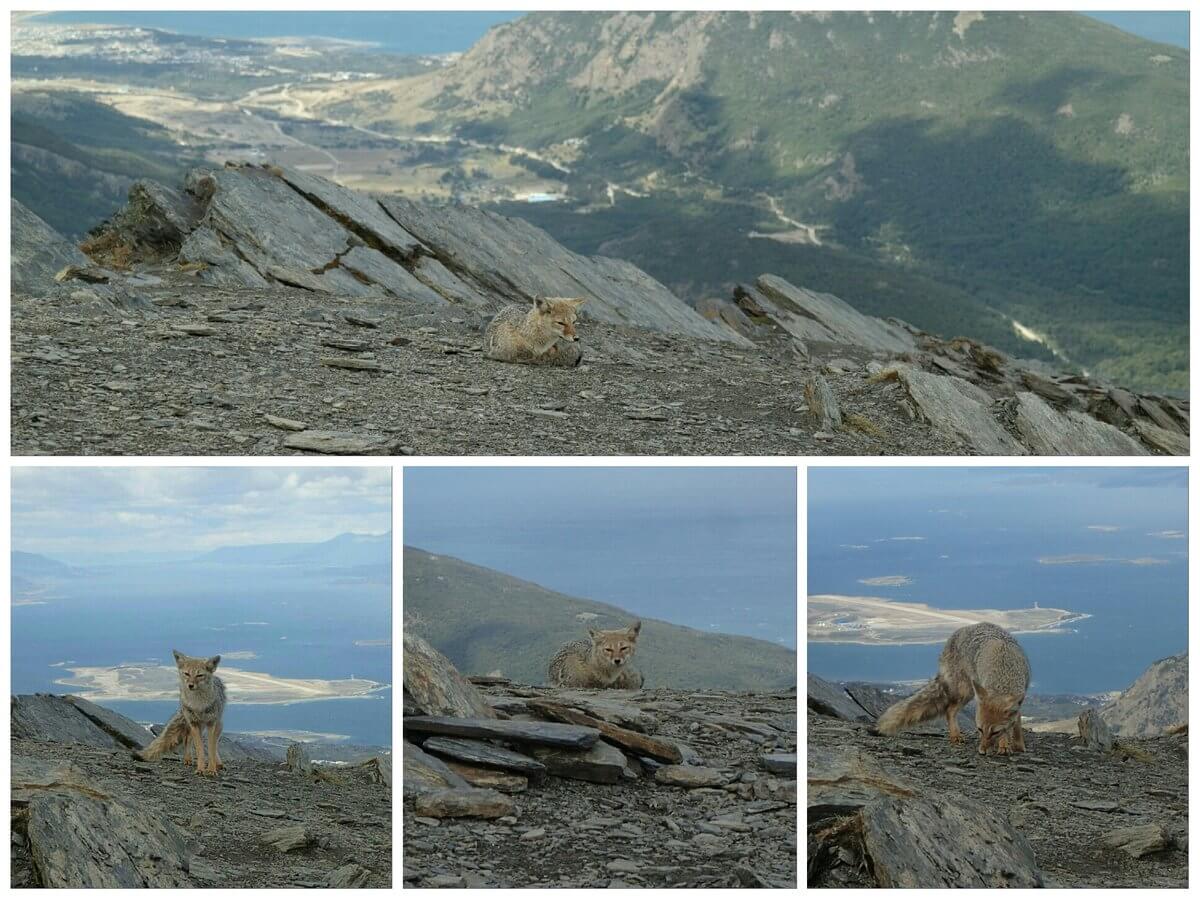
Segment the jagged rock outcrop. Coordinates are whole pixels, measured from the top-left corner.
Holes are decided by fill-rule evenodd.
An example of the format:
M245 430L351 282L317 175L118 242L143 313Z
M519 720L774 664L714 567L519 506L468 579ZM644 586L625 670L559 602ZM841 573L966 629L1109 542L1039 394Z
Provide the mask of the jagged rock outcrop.
M10 273L11 288L15 292L34 293L48 289L55 284L55 275L68 265L86 266L90 261L81 251L38 216L14 198L11 202L10 239L11 254Z
M838 298L803 290L769 274L734 291L735 302L706 302L703 316L628 262L575 255L526 222L471 208L360 194L306 173L245 165L191 172L182 191L143 181L132 189L129 204L83 243L93 261L64 268L47 284L48 267L20 251L12 314L13 451L26 455L285 454L891 455L1185 453L1189 438L1189 403L1175 398L1135 395L1079 375L1046 375L965 337L945 341L899 322L863 315ZM495 309L539 294L584 295L583 365L570 371L504 364L482 357L481 328Z
M1128 688L1117 697L1102 707L1101 713L1105 721L1114 733L1121 737L1158 735L1175 726L1188 723L1188 653L1157 660Z
M866 706L850 698L849 686L835 685L810 674L808 729L808 887L991 887L1182 886L1187 880L1187 734L1127 740L1106 751L1067 734L1026 732L1027 752L1009 757L979 756L973 740L952 746L945 736L916 731L888 737L876 733L866 707L880 706L865 694Z
M904 389L897 400L908 412L967 453L989 455L1149 455L1153 452L1186 455L1190 430L1189 402L1160 396L1138 396L1078 374L1047 376L968 338L941 339L902 322L863 315L839 298L802 289L772 275L763 275L752 285L738 285L733 292L734 303L753 321L803 346L806 356L832 360L826 368L836 376L835 395L867 393L871 385L895 381ZM845 362L856 372L857 388L847 384Z
M738 694L705 690L584 691L527 686L488 677L478 686L496 718L405 716L405 886L413 887L795 887L795 694ZM439 682L460 678L447 661ZM429 681L428 660L421 660L419 679Z
M389 887L391 846L390 757L343 766L296 769L222 739L223 770L217 778L199 776L175 757L152 762L137 761L129 751L152 739L151 732L119 713L78 698L52 695L24 695L12 697L12 887ZM283 847L262 837L281 828L302 832L304 839Z
M121 264L170 261L197 269L200 283L257 288L284 284L342 297L386 296L435 307L453 304L490 313L509 302L530 303L535 295L587 297L586 315L596 320L749 345L747 340L726 327L711 323L648 275L625 261L573 254L531 224L474 208L419 203L396 197L373 198L304 172L270 166L230 165L220 169L191 171L182 192L142 181L131 192L130 204L88 239L95 255L106 261L119 254Z

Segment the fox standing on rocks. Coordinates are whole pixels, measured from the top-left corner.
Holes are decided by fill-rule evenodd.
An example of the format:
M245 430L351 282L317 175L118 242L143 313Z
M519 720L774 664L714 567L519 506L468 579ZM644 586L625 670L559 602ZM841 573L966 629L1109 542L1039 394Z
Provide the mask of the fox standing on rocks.
M977 699L976 722L980 732L979 754L986 754L995 742L998 754L1025 751L1020 711L1030 680L1029 662L1018 642L1007 631L992 623L979 623L958 629L949 638L940 656L937 675L915 694L889 707L878 720L877 729L882 734L894 734L905 728L944 714L947 719L950 742L959 744L963 739L957 721L957 713L973 696Z
M486 327L483 341L484 355L493 360L526 364L574 367L580 364L583 357L575 327L579 307L585 302L585 298L543 297L535 297L532 306L510 305L499 311Z
M589 640L578 640L564 644L550 661L548 671L550 683L554 686L588 688L641 689L644 682L642 675L628 665L635 653L641 622L637 621L626 628L613 630L589 629Z
M218 749L226 698L224 685L221 679L213 674L220 661L220 655L207 658L193 658L173 649L180 680L180 707L154 741L144 749L133 752L136 758L147 761L157 759L180 744L184 743L184 764L189 764L193 744L196 752L197 775L215 775L222 766ZM206 765L202 733L206 727L209 750Z

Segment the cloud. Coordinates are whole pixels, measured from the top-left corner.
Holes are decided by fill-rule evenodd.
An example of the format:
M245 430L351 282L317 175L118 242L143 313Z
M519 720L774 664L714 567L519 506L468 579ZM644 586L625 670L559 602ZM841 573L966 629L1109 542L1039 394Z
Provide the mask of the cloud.
M922 536L894 536L889 538L878 539L874 542L887 542L889 541L904 542L926 541L926 537Z
M1106 533L1112 533L1120 530L1119 526L1109 525L1088 525L1087 529L1091 531Z
M1179 530L1161 530L1163 531L1152 532L1148 533L1148 536L1164 539L1182 539L1186 538L1186 533Z
M861 544L840 544L839 547L845 549L862 550L869 549L869 545Z
M899 575L891 575L887 576L881 576L859 579L859 583L872 586L901 586L911 584L912 580L909 576Z
M258 658L258 654L251 650L241 650L237 651L223 651L219 654L223 660L252 660Z
M239 544L324 541L346 532L384 533L391 528L391 471L386 467L135 467L51 468L31 466L12 469L12 531L18 536L17 549L55 556L133 552L188 553Z

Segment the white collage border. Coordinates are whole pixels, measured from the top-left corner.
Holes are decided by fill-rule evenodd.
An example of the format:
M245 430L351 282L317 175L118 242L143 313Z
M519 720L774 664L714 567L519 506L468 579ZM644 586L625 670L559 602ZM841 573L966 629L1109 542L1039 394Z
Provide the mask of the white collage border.
M594 466L631 467L686 466L795 467L797 471L797 649L798 675L806 670L806 649L802 638L804 600L807 596L807 469L831 466L860 467L1127 467L1174 466L1191 468L1191 458L887 457L497 457L426 457L400 458L368 457L15 457L10 454L11 400L0 411L5 450L5 469L0 496L6 514L0 527L5 552L0 555L0 583L11 585L11 469L16 466L73 467L322 467L389 466L392 470L393 555L393 683L401 667L402 580L403 570L403 470L427 466ZM527 10L669 10L720 9L793 10L799 4L774 2L736 4L705 2L655 4L542 2L517 4ZM51 0L31 5L40 10L163 9L167 4L134 0L118 4ZM10 319L6 313L2 325L0 387L5 398L10 398ZM253 6L258 11L328 10L327 2L262 0ZM446 0L435 5L440 10L502 10L515 6L491 0ZM402 886L401 817L393 815L393 891ZM1 151L11 172L10 92L3 90ZM1113 0L1077 1L1054 9L1123 11L1129 4ZM1197 553L1195 479L1189 477L1189 560ZM359 0L353 10L431 9L432 4L405 4L375 0ZM185 2L168 4L172 11L193 10L222 11L244 9L244 4ZM401 720L398 694L393 690L393 756L398 756L401 745ZM1191 347L1195 347L1198 277L1193 267L1191 274ZM6 786L11 783L10 721L3 725L5 751L2 766ZM1024 11L1030 4L1004 0L987 5L990 10ZM1153 7L1165 11L1193 11L1194 3L1169 0ZM826 1L813 6L830 10L861 10L862 4ZM943 4L912 1L889 9L936 10ZM802 862L802 818L797 816L797 876ZM10 862L6 855L0 873L2 889L9 893ZM0 628L2 647L9 648L11 620L5 617ZM7 15L0 21L6 48L11 46L11 19ZM6 660L0 668L0 683L11 688L11 669ZM1197 573L1189 566L1188 581L1189 600L1196 595ZM0 207L5 234L10 234L10 204ZM1194 208L1190 211L1194 249L1199 217ZM1195 642L1197 623L1189 614L1189 646ZM8 240L1 246L6 269L12 266ZM798 752L803 759L807 748L804 729L800 730ZM1192 396L1200 382L1200 374L1193 365L1191 376ZM240 890L224 889L208 893L243 897ZM400 809L400 794L393 787L393 812ZM667 890L638 890L639 895L668 894ZM256 889L256 893L285 894L285 889ZM1192 143L1199 127L1193 114L1191 123ZM1189 710L1197 709L1194 691L1189 699ZM10 68L5 65L2 78L10 79ZM1193 38L1198 28L1193 15L1191 29Z

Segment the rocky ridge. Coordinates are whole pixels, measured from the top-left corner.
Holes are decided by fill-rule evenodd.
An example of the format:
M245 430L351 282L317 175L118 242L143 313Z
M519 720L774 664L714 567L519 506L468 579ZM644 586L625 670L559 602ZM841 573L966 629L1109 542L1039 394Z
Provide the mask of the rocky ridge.
M928 455L1140 455L1187 452L1190 404L1172 397L1133 394L1083 376L1048 372L965 338L943 340L900 322L864 316L839 298L804 290L769 274L696 311L628 262L573 254L527 223L474 209L363 195L307 174L270 167L234 166L192 172L182 192L147 181L134 185L129 204L83 243L92 262L81 266L68 243L29 222L13 230L13 450L22 454L365 454ZM585 296L584 365L572 371L506 365L482 358L480 330L495 309L539 294Z
M285 765L222 738L221 751L224 768L217 778L199 776L176 755L152 763L135 760L130 751L149 743L154 734L126 717L80 698L41 694L12 697L12 887L389 887L391 883L391 758L381 756L353 766L313 766L302 745L293 745Z
M463 678L442 655L416 636L405 635L404 882L406 887L796 887L795 695L652 689L637 691L566 690L515 684L501 678Z
M895 698L867 688L836 685L810 674L807 731L808 765L808 887L1179 887L1187 884L1187 726L1160 737L1111 739L1095 709L1080 715L1078 735L1026 732L1027 753L1007 757L978 755L970 721L965 744L950 745L941 722L890 737L877 734L873 720Z

